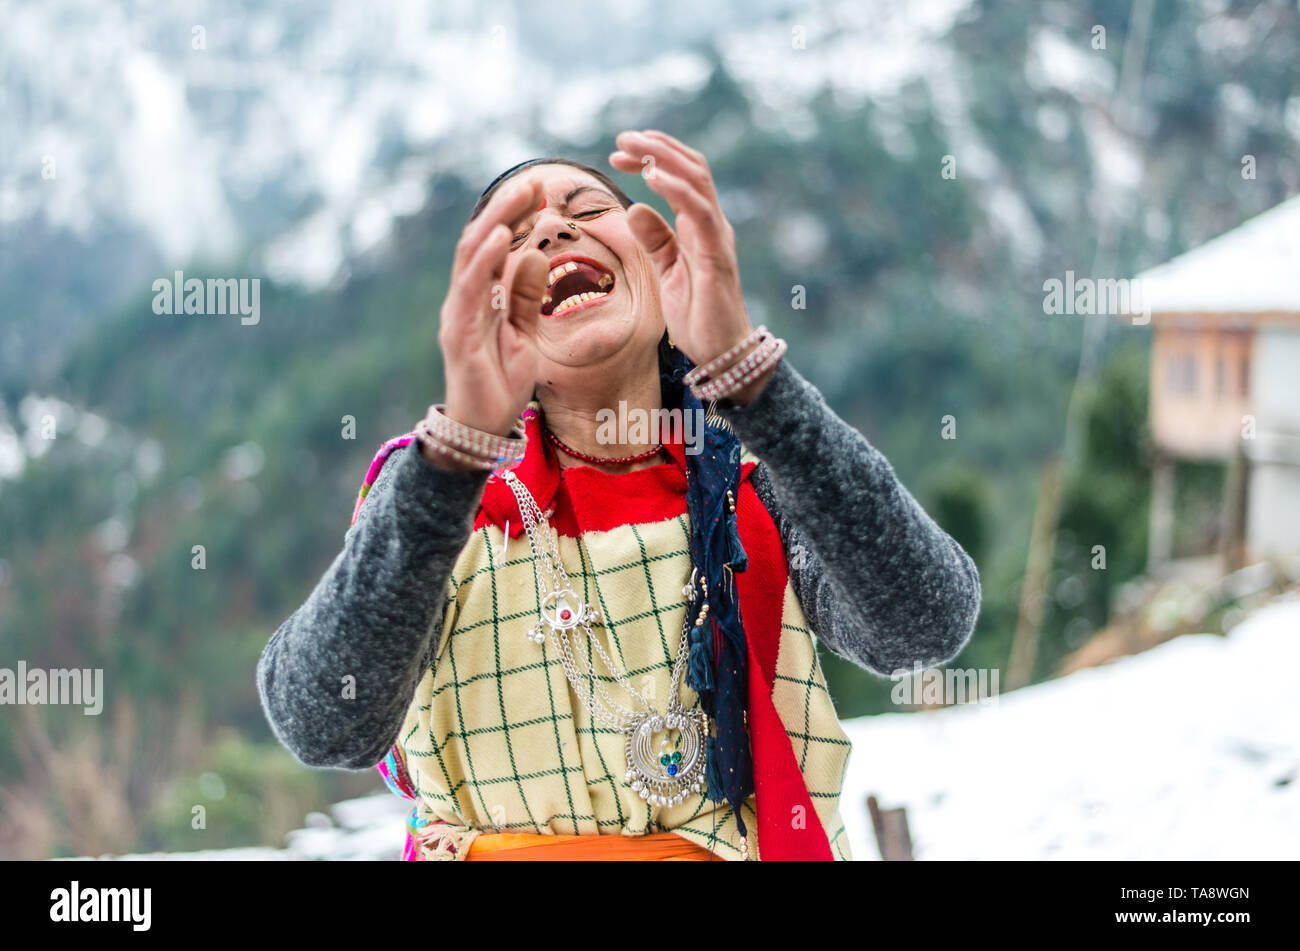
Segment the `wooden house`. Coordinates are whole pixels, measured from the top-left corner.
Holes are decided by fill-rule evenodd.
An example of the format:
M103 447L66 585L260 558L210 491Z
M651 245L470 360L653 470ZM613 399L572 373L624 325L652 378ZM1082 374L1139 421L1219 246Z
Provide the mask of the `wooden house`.
M1150 312L1153 335L1149 413L1156 454L1150 530L1150 568L1156 572L1169 565L1175 555L1221 555L1228 571L1250 561L1300 552L1300 198L1294 197L1206 243L1136 277ZM1215 551L1174 552L1174 525L1178 518L1175 487L1176 464L1183 460L1227 462L1221 525Z

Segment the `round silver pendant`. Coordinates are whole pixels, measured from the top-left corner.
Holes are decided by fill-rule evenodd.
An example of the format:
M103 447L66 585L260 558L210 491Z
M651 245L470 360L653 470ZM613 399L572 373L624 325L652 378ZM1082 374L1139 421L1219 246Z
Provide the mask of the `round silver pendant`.
M673 806L703 789L705 782L705 751L703 741L703 725L695 716L688 714L670 714L666 716L646 715L628 735L626 745L628 771L625 777L639 797L656 806ZM666 743L655 744L655 737L674 732L679 733L679 742L673 750L666 750Z

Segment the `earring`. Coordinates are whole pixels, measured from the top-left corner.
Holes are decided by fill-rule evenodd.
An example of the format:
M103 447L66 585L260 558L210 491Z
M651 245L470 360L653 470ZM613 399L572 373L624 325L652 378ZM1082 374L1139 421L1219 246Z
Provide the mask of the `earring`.
M578 229L576 222L572 220L567 220L566 224L569 229L576 233Z

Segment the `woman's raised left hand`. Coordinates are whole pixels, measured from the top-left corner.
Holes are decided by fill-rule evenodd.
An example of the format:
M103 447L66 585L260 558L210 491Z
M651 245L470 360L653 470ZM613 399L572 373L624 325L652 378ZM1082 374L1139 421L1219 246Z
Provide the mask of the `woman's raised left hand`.
M743 300L733 228L721 209L706 157L666 133L655 130L621 132L615 139L617 150L609 155L610 164L619 171L642 174L648 188L665 199L675 216L676 231L649 204L635 203L628 212L628 225L653 262L659 279L663 314L670 338L697 366L709 362L744 339L753 329ZM754 397L770 375L770 371L731 399L742 405Z

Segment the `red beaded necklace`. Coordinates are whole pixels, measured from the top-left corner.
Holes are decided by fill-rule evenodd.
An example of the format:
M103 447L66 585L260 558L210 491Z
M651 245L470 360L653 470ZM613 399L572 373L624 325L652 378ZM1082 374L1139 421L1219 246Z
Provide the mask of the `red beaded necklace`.
M614 465L630 463L650 458L658 453L663 447L662 443L644 452L624 457L613 458L597 457L585 454L570 447L559 439L549 428L542 428L546 438L555 446L571 456L593 463L607 465Z

